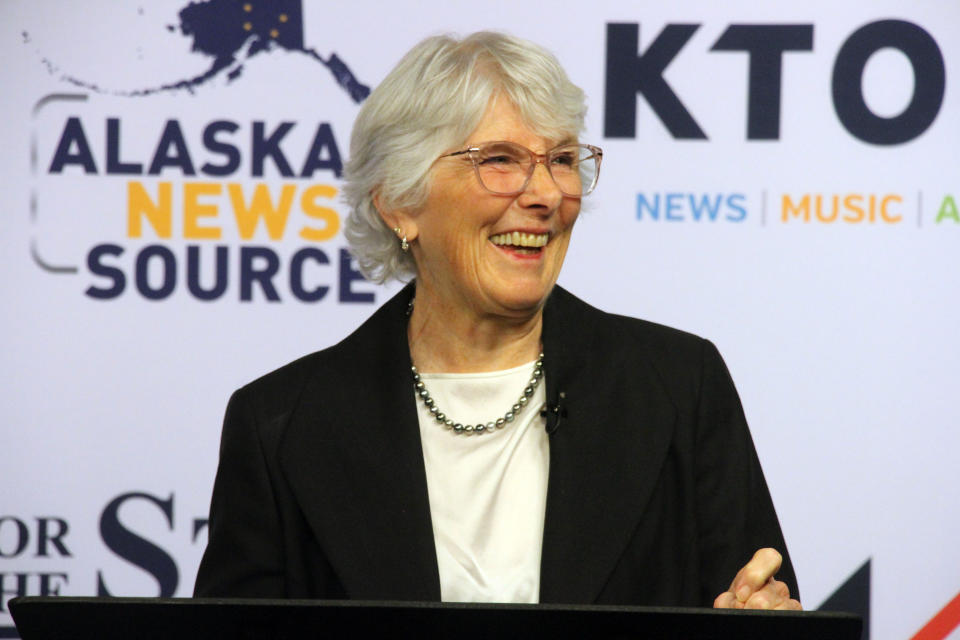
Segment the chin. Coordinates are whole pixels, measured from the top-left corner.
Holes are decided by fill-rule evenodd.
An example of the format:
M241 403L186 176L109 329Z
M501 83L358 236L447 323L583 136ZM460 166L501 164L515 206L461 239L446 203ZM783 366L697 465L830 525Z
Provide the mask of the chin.
M508 310L520 313L528 313L535 312L543 307L550 292L553 286L549 287L538 286L523 290L512 289L507 295L499 297L499 304Z

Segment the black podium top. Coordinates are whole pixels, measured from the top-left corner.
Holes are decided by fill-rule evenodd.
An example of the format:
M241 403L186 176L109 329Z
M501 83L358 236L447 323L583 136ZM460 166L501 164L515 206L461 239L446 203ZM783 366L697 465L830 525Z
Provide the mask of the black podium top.
M274 638L361 637L368 635L396 638L448 638L459 640L478 638L641 638L653 640L713 640L757 638L837 640L859 640L862 621L853 614L814 612L782 612L615 606L531 605L295 600L24 597L11 600L8 605L23 640L86 639L108 640L202 638Z

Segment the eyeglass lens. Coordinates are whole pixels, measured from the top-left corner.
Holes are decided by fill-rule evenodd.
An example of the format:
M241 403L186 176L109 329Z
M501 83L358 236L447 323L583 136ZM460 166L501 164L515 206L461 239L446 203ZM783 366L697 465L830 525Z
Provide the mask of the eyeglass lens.
M494 142L478 146L478 151L473 153L478 175L483 186L492 192L504 194L513 194L523 190L528 179L532 172L535 161L529 150L523 146L508 142ZM546 165L559 189L565 194L571 196L580 196L590 192L595 184L598 168L597 158L591 149L583 145L570 144L555 148L548 153Z

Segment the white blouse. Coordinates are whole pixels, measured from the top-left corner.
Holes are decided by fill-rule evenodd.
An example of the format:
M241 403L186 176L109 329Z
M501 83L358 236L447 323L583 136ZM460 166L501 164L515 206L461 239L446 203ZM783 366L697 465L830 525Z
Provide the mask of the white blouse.
M537 603L539 599L539 579L549 461L549 450L544 418L538 413L546 398L545 383L543 379L531 399L514 421L493 432L476 435L457 434L436 421L418 397L417 406L441 588L441 600L451 602ZM441 411L462 424L487 423L503 416L518 399L531 377L534 366L533 362L509 370L464 374L434 373L420 376Z

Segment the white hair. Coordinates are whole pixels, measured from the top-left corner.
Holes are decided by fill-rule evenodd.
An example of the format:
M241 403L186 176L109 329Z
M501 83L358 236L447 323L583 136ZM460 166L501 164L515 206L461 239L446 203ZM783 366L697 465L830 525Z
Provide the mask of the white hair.
M408 52L365 101L354 124L345 175L344 198L350 208L345 227L345 235L365 277L376 282L414 277L417 268L410 253L401 251L397 236L381 218L374 203L375 194L384 210L420 207L429 193L430 171L437 157L463 143L479 124L494 94L502 93L514 104L526 125L539 136L556 140L578 137L583 127L586 109L583 91L571 82L555 57L542 47L518 38L495 32L477 32L461 40L446 35L427 38Z

